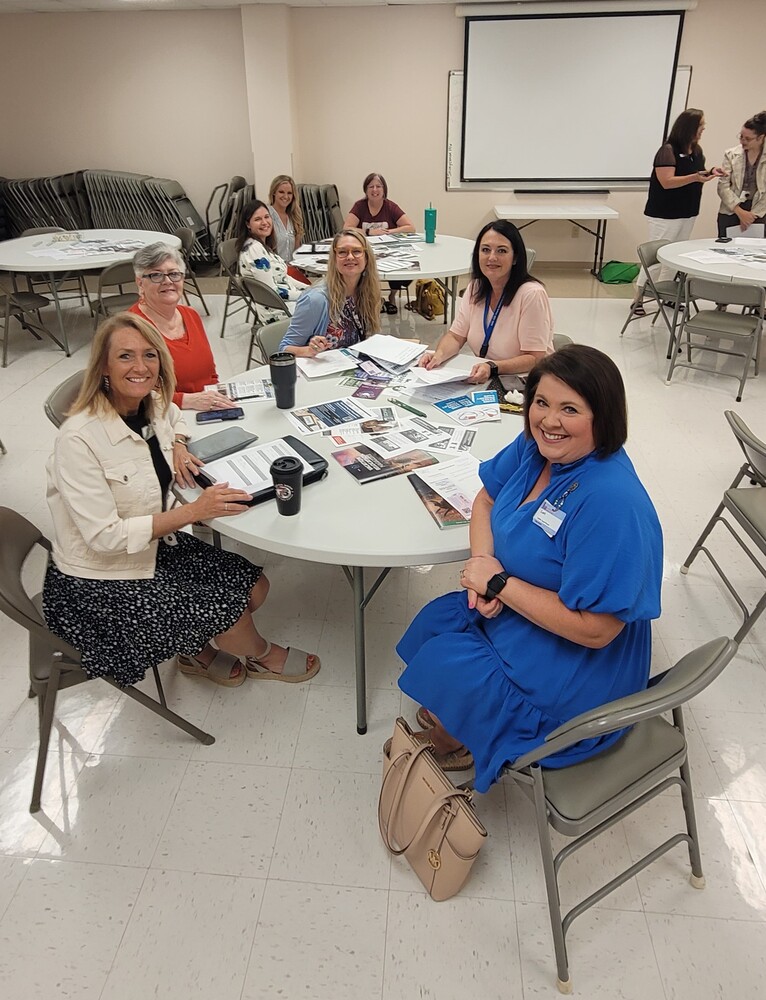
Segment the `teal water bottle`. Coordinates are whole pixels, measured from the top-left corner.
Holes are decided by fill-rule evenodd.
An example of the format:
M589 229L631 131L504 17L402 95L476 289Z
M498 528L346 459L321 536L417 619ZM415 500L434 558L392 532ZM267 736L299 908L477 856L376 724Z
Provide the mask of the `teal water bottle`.
M430 204L429 207L425 209L425 220L424 224L425 232L425 242L431 244L435 242L437 210Z

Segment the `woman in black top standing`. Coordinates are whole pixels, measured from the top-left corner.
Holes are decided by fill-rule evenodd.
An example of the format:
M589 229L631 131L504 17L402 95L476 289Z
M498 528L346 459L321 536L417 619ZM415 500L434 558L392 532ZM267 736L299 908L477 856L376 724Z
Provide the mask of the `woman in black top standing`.
M722 173L717 167L710 170L705 170L705 159L699 141L705 128L704 112L698 109L687 109L678 116L665 142L656 154L650 179L648 197L644 213L649 218L649 240L665 239L675 242L689 239L699 211L703 184ZM642 270L637 279L633 310L634 315L643 315L641 304L647 274ZM673 274L660 272L660 279L671 278Z

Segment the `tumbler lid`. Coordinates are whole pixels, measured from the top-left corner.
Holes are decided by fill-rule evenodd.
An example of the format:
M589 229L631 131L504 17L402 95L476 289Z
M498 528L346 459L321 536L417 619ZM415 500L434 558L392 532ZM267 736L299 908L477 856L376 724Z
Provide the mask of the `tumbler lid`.
M287 455L280 457L274 460L269 468L272 475L276 474L287 475L293 474L303 468L302 462L296 457Z
M285 366L294 365L295 363L295 355L289 352L277 352L269 356L269 365Z

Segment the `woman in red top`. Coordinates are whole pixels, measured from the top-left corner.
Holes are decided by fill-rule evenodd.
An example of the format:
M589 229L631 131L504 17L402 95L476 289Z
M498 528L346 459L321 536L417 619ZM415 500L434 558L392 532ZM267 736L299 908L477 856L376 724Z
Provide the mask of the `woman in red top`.
M173 396L173 402L183 409L206 410L233 408L237 404L216 390L206 391L203 386L219 382L209 342L200 316L194 309L181 304L186 264L179 252L165 243L159 242L150 245L137 252L132 261L140 297L138 302L129 310L152 324L163 336L172 357L176 378L176 391Z

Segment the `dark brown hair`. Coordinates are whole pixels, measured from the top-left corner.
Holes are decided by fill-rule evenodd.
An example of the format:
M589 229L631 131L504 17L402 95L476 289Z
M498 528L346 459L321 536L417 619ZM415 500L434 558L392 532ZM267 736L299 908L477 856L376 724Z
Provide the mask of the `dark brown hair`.
M593 436L596 451L602 458L617 452L627 438L627 406L623 379L616 365L608 355L588 345L573 344L566 346L537 362L527 377L524 405L524 424L527 437L531 436L529 412L543 374L551 375L563 382L584 399L593 413Z
M367 192L367 188L374 178L375 179L379 180L383 188L384 194L384 200L388 195L388 186L384 177L378 173L370 173L365 178L363 182L363 191L366 197Z
M262 201L256 199L247 203L241 211L237 226L236 237L237 242L235 246L237 253L241 253L245 245L249 239L255 239L263 244L273 253L277 253L276 238L272 222L272 232L264 240L251 236L248 223L257 210L264 208L268 213L268 206ZM270 221L271 216L269 212Z
M703 110L691 108L682 112L675 121L667 138L667 142L671 145L676 154L682 154L695 153L698 148L696 140L696 135L704 115Z

